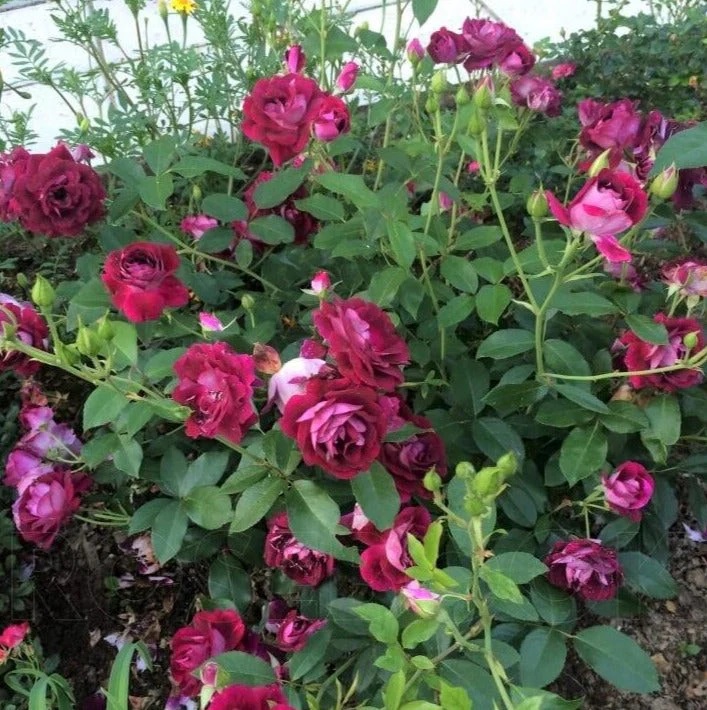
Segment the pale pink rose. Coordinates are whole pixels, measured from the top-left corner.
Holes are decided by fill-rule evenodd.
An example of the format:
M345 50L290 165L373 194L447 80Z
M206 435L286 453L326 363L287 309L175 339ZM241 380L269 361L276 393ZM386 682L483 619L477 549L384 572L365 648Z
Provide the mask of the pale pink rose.
M206 312L200 312L198 317L200 325L203 331L210 332L219 332L224 330L224 325L215 314Z
M322 367L326 365L325 361L317 358L298 357L286 362L279 371L274 374L270 380L268 387L268 404L274 403L282 413L290 398L294 395L303 393L308 380L319 373Z
M352 61L345 64L336 80L336 86L340 91L345 92L352 88L356 81L359 69L359 65L355 62Z
M193 239L197 240L201 238L205 232L218 226L218 220L203 214L198 215L190 215L183 218L180 224L181 230L185 233L191 235Z

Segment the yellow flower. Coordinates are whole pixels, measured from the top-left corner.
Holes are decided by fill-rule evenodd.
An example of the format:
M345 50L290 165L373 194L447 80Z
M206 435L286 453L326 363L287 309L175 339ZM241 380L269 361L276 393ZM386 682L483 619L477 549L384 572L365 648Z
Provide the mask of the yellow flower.
M173 10L181 14L187 15L191 15L197 7L197 3L193 0L171 0L171 6Z

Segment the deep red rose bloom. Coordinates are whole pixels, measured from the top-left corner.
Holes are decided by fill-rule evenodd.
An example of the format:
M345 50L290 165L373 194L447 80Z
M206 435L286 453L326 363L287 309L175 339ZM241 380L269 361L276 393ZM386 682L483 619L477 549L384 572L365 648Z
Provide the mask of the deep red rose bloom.
M19 302L7 294L0 294L0 331L14 330L14 337L26 344L45 351L49 343L49 332L45 321L29 303ZM0 370L14 370L19 376L27 377L37 372L40 367L40 363L32 360L25 354L15 350L8 343L4 350L0 350Z
M319 222L309 213L299 210L296 205L296 200L305 198L309 196L309 192L304 184L300 185L285 201L271 208L258 208L254 199L254 194L258 185L269 181L274 177L275 173L268 171L261 171L245 191L244 198L249 214L249 220L268 215L274 214L281 217L292 225L295 234L294 243L299 245L307 243L310 235L318 230ZM258 242L264 247L264 243Z
M355 384L345 379L332 380L313 377L307 382L305 392L291 397L286 404L280 423L283 433L295 440L306 464L318 466L335 477L342 479L349 479L366 470L378 456L387 425L383 410L378 403L378 395L373 389Z
M590 601L600 601L613 599L623 579L623 574L614 549L605 547L598 541L591 539L579 539L568 541L558 541L544 561L549 568L547 575L549 582L555 586L576 594L579 598Z
M292 706L288 704L287 699L278 685L256 687L239 685L229 686L212 697L208 710L295 710Z
M13 517L16 527L22 538L45 550L52 545L60 529L80 507L80 497L91 485L91 481L87 475L82 473L74 473L68 468L57 466L49 473L41 475L30 482L23 490L12 507Z
M361 553L360 574L364 581L375 591L400 591L411 579L404 571L413 564L407 548L407 535L410 534L419 539L423 538L431 521L431 516L425 508L418 506L404 508L398 513L392 528L382 534L381 541L369 547Z
M409 351L406 343L397 333L388 315L376 305L359 298L352 298L331 302L323 302L313 316L315 328L329 347L329 355L333 357L340 372L352 382L391 392L404 381L401 367L409 363Z
M468 50L464 37L460 34L450 31L446 27L442 27L437 31L433 32L427 47L427 52L431 58L436 63L445 63L450 64L462 61L467 54Z
M165 308L170 307L178 308L188 304L189 295L187 287L173 275L179 266L179 258L175 248L170 245L145 242L137 242L109 253L103 268L102 280L108 291L115 307L123 313L128 320L135 323L159 319Z
M5 167L2 172L3 192L7 189L6 185L10 183L10 195L7 210L9 217L18 220L23 227L29 231L51 237L64 236L76 236L82 233L86 226L100 220L105 213L104 204L106 194L99 176L91 167L76 161L66 146L60 143L47 154L29 154L18 156L9 167Z
M531 75L525 75L514 80L511 84L511 96L514 103L519 106L545 114L550 117L560 115L562 94L549 79L543 77Z
M250 95L246 97L243 107L244 120L242 126L243 133L250 139L262 143L268 151L273 162L279 166L303 151L309 141L312 122L318 114L324 95L315 81L295 73L258 80Z
M298 542L290 530L286 513L280 513L269 520L264 552L264 560L268 566L281 569L286 576L301 585L308 586L316 586L333 574L334 566L334 557L312 549Z
M258 382L252 356L235 353L226 342L218 342L213 344L198 343L191 346L173 365L179 381L171 396L175 401L191 408L193 412L186 423L186 434L194 439L200 436L212 438L220 436L238 444L258 417L252 403L253 387Z
M464 63L466 71L491 67L495 62L499 62L515 49L523 43L519 35L511 28L502 23L484 19L468 18L463 22L462 34L469 54Z
M620 465L608 476L601 477L606 501L612 510L623 516L627 517L634 522L640 521L643 510L651 500L655 486L654 479L644 466L634 461L626 461Z
M653 319L657 323L663 324L668 331L668 345L659 345L646 342L631 330L624 333L617 341L614 349L619 351L619 360L625 371L637 371L667 367L677 364L687 356L695 355L705 347L704 331L697 319L671 317L659 312ZM648 375L634 375L629 377L629 383L636 389L651 387L668 393L694 386L702 381L702 372L698 369L684 369ZM688 348L684 342L684 337L690 334L695 334L696 341L694 347Z
M199 693L202 683L191 674L208 659L219 654L237 649L245 636L246 628L239 614L234 610L225 610L202 611L195 614L190 625L179 629L174 635L171 642L170 672L182 695L194 697Z
M330 95L325 95L320 105L317 115L314 119L312 129L315 136L318 140L325 142L329 142L350 131L350 118L348 108L342 99L336 96Z
M312 619L303 615L298 614L297 610L291 609L281 621L278 628L277 633L276 643L279 649L285 652L295 652L303 649L306 645L309 638L327 623L325 619Z

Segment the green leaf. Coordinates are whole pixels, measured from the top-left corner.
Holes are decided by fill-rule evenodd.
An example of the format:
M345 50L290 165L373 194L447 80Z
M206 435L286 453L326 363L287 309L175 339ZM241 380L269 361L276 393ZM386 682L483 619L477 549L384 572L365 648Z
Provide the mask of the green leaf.
M440 682L439 700L445 710L472 710L471 700L463 688L451 686L443 681Z
M641 693L649 693L659 690L660 686L656 669L649 656L630 638L610 626L594 626L579 632L573 640L574 647L579 656L600 676L620 690Z
M484 357L488 357L496 360L511 357L531 350L535 346L533 333L522 329L503 329L493 333L484 340L479 346L477 353L477 358Z
M466 319L470 315L474 308L474 298L470 295L465 294L454 297L450 301L440 308L437 318L440 329L451 328Z
M127 406L128 402L124 394L111 388L106 385L99 385L89 396L84 404L83 411L83 428L84 430L96 427L114 421L123 409Z
M180 490L180 495L183 496L187 494L194 488L198 486L212 486L217 484L222 477L227 467L230 456L230 451L209 451L201 455L189 464L187 469L181 481Z
M159 351L148 360L144 368L144 373L147 378L153 382L159 381L169 376L174 376L173 366L177 359L186 352L186 348L182 347L178 347Z
M619 517L606 525L601 531L598 538L606 545L619 549L625 547L639 532L640 523L636 523L625 517Z
M314 668L323 660L330 645L333 633L331 626L328 625L318 631L307 640L306 645L303 649L292 654L288 661L289 676L291 681L296 681L302 678Z
M413 14L418 23L422 25L428 20L433 13L437 5L438 0L412 0L412 6Z
M342 195L349 200L360 209L381 207L378 195L370 190L361 176L331 171L315 176L313 179L329 191Z
M201 486L191 490L184 499L184 509L191 520L199 526L208 530L216 530L230 521L233 514L230 497L215 486Z
M673 163L678 169L699 168L707 164L707 122L702 122L688 129L672 135L661 148L658 153L650 175L655 176Z
M483 399L484 402L501 413L514 411L514 410L528 407L543 398L548 392L548 387L536 381L514 384L496 385Z
M546 622L554 626L569 623L574 623L577 619L576 603L573 597L562 590L551 585L543 578L536 578L531 582L530 591L531 600L537 611Z
M178 163L172 166L170 170L179 174L186 178L193 178L202 175L207 172L212 172L221 175L236 178L242 180L246 180L246 175L239 169L235 167L211 158L199 156L184 156Z
M240 565L236 557L229 553L221 553L212 563L209 570L208 585L209 596L215 599L224 599L232 601L241 612L245 612L251 602L251 587L250 576Z
M534 556L525 552L516 551L510 552L502 553L491 558L486 562L486 565L501 572L518 584L523 584L528 582L538 576L547 572L547 567Z
M388 267L376 272L372 277L368 286L367 293L368 298L383 308L389 306L393 300L398 294L402 283L409 277L409 272L399 267Z
M638 551L619 553L619 561L623 569L626 584L637 592L656 599L668 599L676 596L678 591L676 582L666 569L656 560Z
M130 185L137 183L146 175L141 165L134 160L126 157L120 157L111 161L108 166L108 171L121 179L125 184Z
M552 307L569 316L586 315L592 317L600 317L618 312L617 306L604 297L592 292L573 292L571 293L560 293L552 302Z
M601 424L611 431L622 434L637 432L648 428L649 424L649 420L644 411L637 406L629 402L616 400L608 403L609 412L600 417Z
M274 476L267 476L245 489L237 502L234 515L230 528L230 532L241 532L250 528L262 519L270 510L284 489L284 483L282 479Z
M556 384L555 388L563 397L588 410L602 414L605 414L609 412L608 406L603 402L586 390L570 384Z
M160 461L160 481L162 489L174 496L182 497L188 492L188 488L184 487L183 481L186 475L188 464L187 460L183 453L175 446L171 446L164 452Z
M675 445L680 437L681 427L681 415L680 408L677 398L673 395L664 394L655 396L643 410L649 421L649 428L642 430L641 435L649 438L656 439L667 446Z
M595 417L594 413L564 399L553 399L543 401L540 405L535 415L535 419L538 423L549 426L561 428L571 427L587 423Z
M516 456L521 466L525 456L525 451L522 440L516 431L503 420L492 417L482 417L475 420L472 424L472 435L477 446L488 458L495 462L502 456L512 451Z
M397 619L389 609L379 604L371 603L367 603L356 607L354 611L359 617L369 622L369 631L374 638L382 643L389 644L396 644L399 631L399 625Z
M309 172L311 165L307 164L299 168L287 168L275 173L269 180L259 183L256 187L253 196L256 207L260 209L267 209L275 207L281 204L294 192L298 189Z
M557 374L573 375L578 376L587 376L591 374L590 368L583 356L575 347L563 341L555 339L548 339L543 344L543 353L546 366L548 370Z
M411 649L431 638L437 631L440 627L440 622L436 619L415 619L402 630L401 642L404 649Z
M597 472L605 462L608 450L608 445L606 437L598 422L591 426L574 428L563 442L561 447L559 465L562 473L571 486Z
M179 501L171 501L165 505L156 516L152 524L151 538L154 551L159 561L163 564L176 556L180 549L188 526L188 517Z
M450 684L464 689L472 701L473 710L493 710L501 703L496 686L490 674L479 666L467 660L453 659L445 659L438 665L438 674Z
M415 261L417 248L416 248L415 237L409 226L404 222L394 220L386 222L386 227L391 247L396 263L404 269L409 269Z
M137 340L137 334L135 326L131 323L127 323L115 320L112 324L114 335L111 341L111 345L114 351L114 357L116 357L116 370L120 369L129 365L136 365L138 355Z
M344 221L345 217L345 211L343 206L339 200L329 196L318 193L309 197L300 199L295 201L297 208L314 216L316 219L324 221Z
M358 556L354 549L344 547L335 536L341 514L339 508L335 502L325 491L312 481L304 479L294 482L286 497L286 504L290 527L295 538L304 545L331 555L341 560L356 561Z
M501 572L486 564L480 568L480 577L485 581L493 595L499 599L509 601L515 604L522 603L523 597L517 585L512 579Z
M213 193L206 196L202 201L201 207L204 213L221 221L227 223L234 221L246 220L248 216L248 212L244 203L240 200L230 195L223 193Z
M392 674L385 685L382 692L384 703L384 710L398 710L404 694L406 676L404 670L399 670Z
M480 361L466 359L452 370L450 382L450 393L455 404L477 416L482 411L485 405L484 398L489 389L489 383L490 379L488 371Z
M249 229L252 233L256 237L267 244L274 245L293 243L295 234L293 226L287 221L281 217L276 215L267 215L255 219L249 223Z
M635 314L625 316L625 320L629 329L633 331L640 339L651 344L664 345L668 345L668 335L665 326L661 323L657 323L646 316Z
M479 316L484 321L497 325L500 317L504 312L512 300L512 294L509 288L503 284L488 284L481 287L476 296L476 309Z
M491 225L475 227L461 235L456 241L454 245L455 250L477 250L491 245L497 242L503 238L503 232L499 226Z
M466 258L455 256L446 256L441 260L440 274L445 279L453 286L459 290L474 294L478 289L479 281L477 273L473 265Z
M138 508L133 514L129 524L128 531L130 535L146 530L153 524L154 520L161 510L174 502L167 498L157 498L147 502Z
M217 226L206 231L198 241L196 245L201 252L212 254L218 253L228 248L234 240L234 231L229 227L219 227Z
M141 444L130 437L121 435L113 455L113 462L116 468L134 477L138 476L143 459L143 450Z
M162 210L166 208L166 201L174 193L174 183L171 174L164 173L159 175L143 177L137 185L139 195L143 202L149 206L157 210Z
M164 135L146 145L143 149L143 155L148 165L157 176L166 171L170 164L175 153L176 146L176 142L173 136L169 135Z
M240 651L231 651L217 655L209 660L216 663L225 676L224 685L234 685L261 686L273 684L276 680L273 669L269 663L254 655Z
M126 643L119 651L111 667L106 694L106 710L124 710L130 706L129 693L129 686L133 657L138 654L152 671L152 659L148 649L143 642Z
M556 679L560 674L565 664L567 649L564 636L554 628L542 627L530 632L523 641L520 648L520 662L519 666L521 682L526 686L542 688Z
M391 527L400 507L400 498L392 477L379 462L374 462L369 471L360 473L351 480L351 486L355 497L367 518L380 530L385 530Z

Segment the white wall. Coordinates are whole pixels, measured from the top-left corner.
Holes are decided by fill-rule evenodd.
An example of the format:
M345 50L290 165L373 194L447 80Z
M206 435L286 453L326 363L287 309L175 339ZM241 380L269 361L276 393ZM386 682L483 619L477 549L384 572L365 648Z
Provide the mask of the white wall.
M438 7L422 28L418 28L409 9L402 29L411 28L411 36L418 36L424 44L434 30L444 25L453 30L459 30L465 17L475 14L479 5L488 7L493 14L514 28L530 44L546 37L559 39L563 30L569 33L594 26L596 7L590 0L488 0L482 3L471 0L439 0ZM23 0L35 3L24 7L21 0L13 0L13 4L0 9L0 27L16 28L44 45L50 62L64 62L78 69L88 69L88 56L69 45L52 41L58 33L50 17L53 3L34 0ZM52 145L60 128L71 126L74 119L69 110L59 102L51 89L38 85L19 85L33 96L30 101L24 100L8 90L3 91L0 113L4 116L32 104L36 105L32 126L40 136L34 148L45 149ZM121 38L125 35L127 44L134 41L133 18L123 0L94 0L94 7L108 9L118 28ZM395 0L387 0L386 9L377 8L360 12L356 22L367 21L372 29L379 29L383 20L384 33L390 38L394 32ZM149 42L153 44L167 41L162 21L157 14L157 0L148 0L146 8L141 14L141 25L147 22ZM6 82L14 84L20 80L10 58L5 51L0 51L0 69ZM247 16L247 0L231 0L232 13L237 17ZM349 9L364 8L381 4L380 0L352 0ZM181 19L173 14L170 19L173 36L181 37ZM646 7L646 0L630 0L627 12L637 12ZM106 57L110 62L119 59L118 49L105 44ZM189 41L199 42L196 23L190 23ZM317 4L319 0L307 0Z

